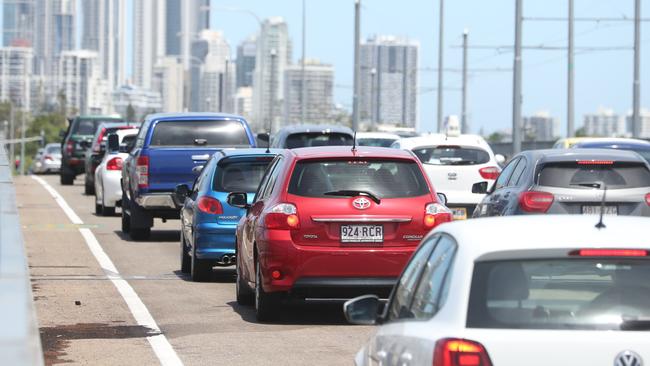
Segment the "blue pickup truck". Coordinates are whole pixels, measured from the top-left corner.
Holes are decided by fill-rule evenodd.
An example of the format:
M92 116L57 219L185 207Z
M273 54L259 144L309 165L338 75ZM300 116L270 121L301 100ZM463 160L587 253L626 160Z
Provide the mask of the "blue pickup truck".
M227 148L244 148L255 147L255 139L248 124L243 117L225 114L205 113L175 113L171 114L154 114L147 116L123 166L122 177L122 231L129 234L133 240L145 240L149 237L154 218L169 219L179 219L179 212L184 202L178 202L174 191L177 185L186 184L191 187L195 179L214 152Z

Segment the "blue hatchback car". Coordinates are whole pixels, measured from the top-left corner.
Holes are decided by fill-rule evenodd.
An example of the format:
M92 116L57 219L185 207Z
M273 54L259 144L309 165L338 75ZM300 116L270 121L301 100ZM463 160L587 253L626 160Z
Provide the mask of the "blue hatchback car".
M179 185L176 190L176 196L186 196L180 213L181 221L181 237L180 241L181 257L181 270L185 273L190 273L192 280L200 282L209 279L213 266L227 266L235 264L235 234L237 225L245 210L227 204L227 195L232 192L248 192L251 201L268 166L280 150L270 150L255 148L249 149L224 149L215 153L202 170L191 189L185 185Z

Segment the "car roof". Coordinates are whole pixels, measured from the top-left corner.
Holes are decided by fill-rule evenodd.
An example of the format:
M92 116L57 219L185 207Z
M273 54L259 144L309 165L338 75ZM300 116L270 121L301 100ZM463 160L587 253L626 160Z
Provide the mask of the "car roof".
M356 136L358 140L359 139L365 138L384 139L400 139L400 136L396 134L392 133L384 132L357 132Z
M283 152L283 149L269 149L268 153L266 148L247 148L239 149L231 148L233 149L227 148L229 149L223 149L218 152L214 155L220 158L223 157L237 156L250 155L269 155L274 156L279 154Z
M417 158L409 151L381 147L357 146L353 153L351 146L323 146L321 147L309 147L286 150L288 154L291 154L298 159L329 158L350 158L354 157L361 158L367 157L378 158L415 159Z
M579 160L611 160L631 162L646 162L643 158L637 154L631 151L610 149L584 148L572 148L568 149L555 149L533 150L523 152L522 155L530 156L539 163L558 162L573 162Z
M457 136L447 136L444 134L429 134L427 135L407 138L403 138L398 141L401 148L413 149L418 147L436 145L450 145L473 146L479 146L491 150L484 138L478 135L464 134Z
M650 150L650 142L644 140L636 139L624 139L605 139L591 140L575 144L573 148L597 148L628 149L635 149Z
M354 134L353 130L346 126L330 124L296 124L282 127L277 134L280 135L297 133L306 132L324 132L347 133L351 135Z
M158 113L147 115L146 120L167 120L190 119L223 119L242 120L246 120L242 116L224 113L195 112L184 112L180 113Z
M465 257L470 261L488 258L493 260L510 258L520 256L525 258L527 252L542 250L592 248L650 248L650 243L647 239L647 227L650 223L650 218L630 216L605 216L603 220L605 227L599 229L595 226L600 218L596 215L516 215L512 216L481 218L455 221L441 225L430 234L441 232L448 234L455 238ZM485 233L495 233L491 237Z

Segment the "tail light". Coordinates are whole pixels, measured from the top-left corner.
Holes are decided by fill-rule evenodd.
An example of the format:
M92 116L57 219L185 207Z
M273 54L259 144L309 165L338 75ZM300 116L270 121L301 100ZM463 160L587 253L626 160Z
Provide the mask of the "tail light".
M425 209L425 213L423 222L425 229L430 229L439 224L452 221L452 212L448 208L443 205L439 203L431 203L426 205Z
M294 230L300 228L300 221L297 213L297 209L295 205L287 203L281 203L274 206L266 215L264 219L265 227L268 229Z
M650 205L650 193L649 193L645 195L645 202L649 207Z
M202 212L210 214L223 214L223 209L220 201L212 197L207 196L203 196L198 199L197 205L198 209Z
M106 165L106 169L112 171L121 171L123 166L123 162L122 158L118 157L114 157L108 161Z
M95 143L93 148L93 152L99 153L100 152L100 148L101 142L106 132L106 128L102 128L102 129L98 136L96 143Z
M51 155L45 155L44 158L44 160L48 161L52 161L53 159ZM646 202L647 200L647 195L646 197Z
M492 180L496 180L498 177L500 173L500 169L497 167L485 167L478 170L482 178L485 179Z
M439 340L436 344L434 353L433 366L492 366L488 353L480 343L471 340L447 338Z
M66 143L65 150L68 155L71 155L74 149L74 141L70 140Z
M532 191L527 191L520 194L519 201L520 207L526 212L546 213L554 201L554 196L551 194L546 192Z
M634 249L581 249L570 252L569 255L573 256L594 257L643 257L648 256L648 250Z
M149 156L141 156L137 158L136 169L136 174L139 188L145 188L149 185L148 181L149 169Z

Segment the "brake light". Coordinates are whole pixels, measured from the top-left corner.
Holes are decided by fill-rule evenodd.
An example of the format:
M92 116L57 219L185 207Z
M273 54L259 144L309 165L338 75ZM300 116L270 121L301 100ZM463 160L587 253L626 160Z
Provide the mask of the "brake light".
M650 193L647 193L645 196L645 202L649 207L650 205Z
M524 211L529 212L545 213L549 209L552 204L554 200L554 196L551 194L546 192L532 191L527 191L519 194L519 202L520 206Z
M569 254L573 256L594 257L643 257L648 256L648 251L639 249L581 249L570 252Z
M448 208L443 205L439 203L430 203L425 206L425 213L424 217L423 222L425 229L430 229L436 226L436 224L439 224L452 221L452 212Z
M485 167L478 170L482 178L490 180L496 180L498 177L500 173L500 169L497 167Z
M100 153L100 145L103 138L106 132L106 128L102 128L102 129L99 134L96 143L94 144L93 151L94 152Z
M281 203L274 206L266 215L264 219L265 227L268 229L295 230L300 228L300 222L295 205L287 203Z
M106 169L112 171L120 171L122 170L123 162L122 158L118 157L115 157L108 161L106 165Z
M74 147L74 141L70 140L69 140L66 145L65 150L68 155L72 154Z
M480 343L471 340L447 338L439 340L436 344L434 352L433 366L492 366L488 353Z
M198 209L202 212L210 214L223 214L223 209L220 201L212 197L207 196L203 196L199 198L197 203Z
M613 165L614 163L614 161L606 160L584 160L580 161L577 161L577 164L580 165Z
M138 188L144 188L148 187L149 163L149 156L141 156L137 158L136 169L136 175L138 183Z

